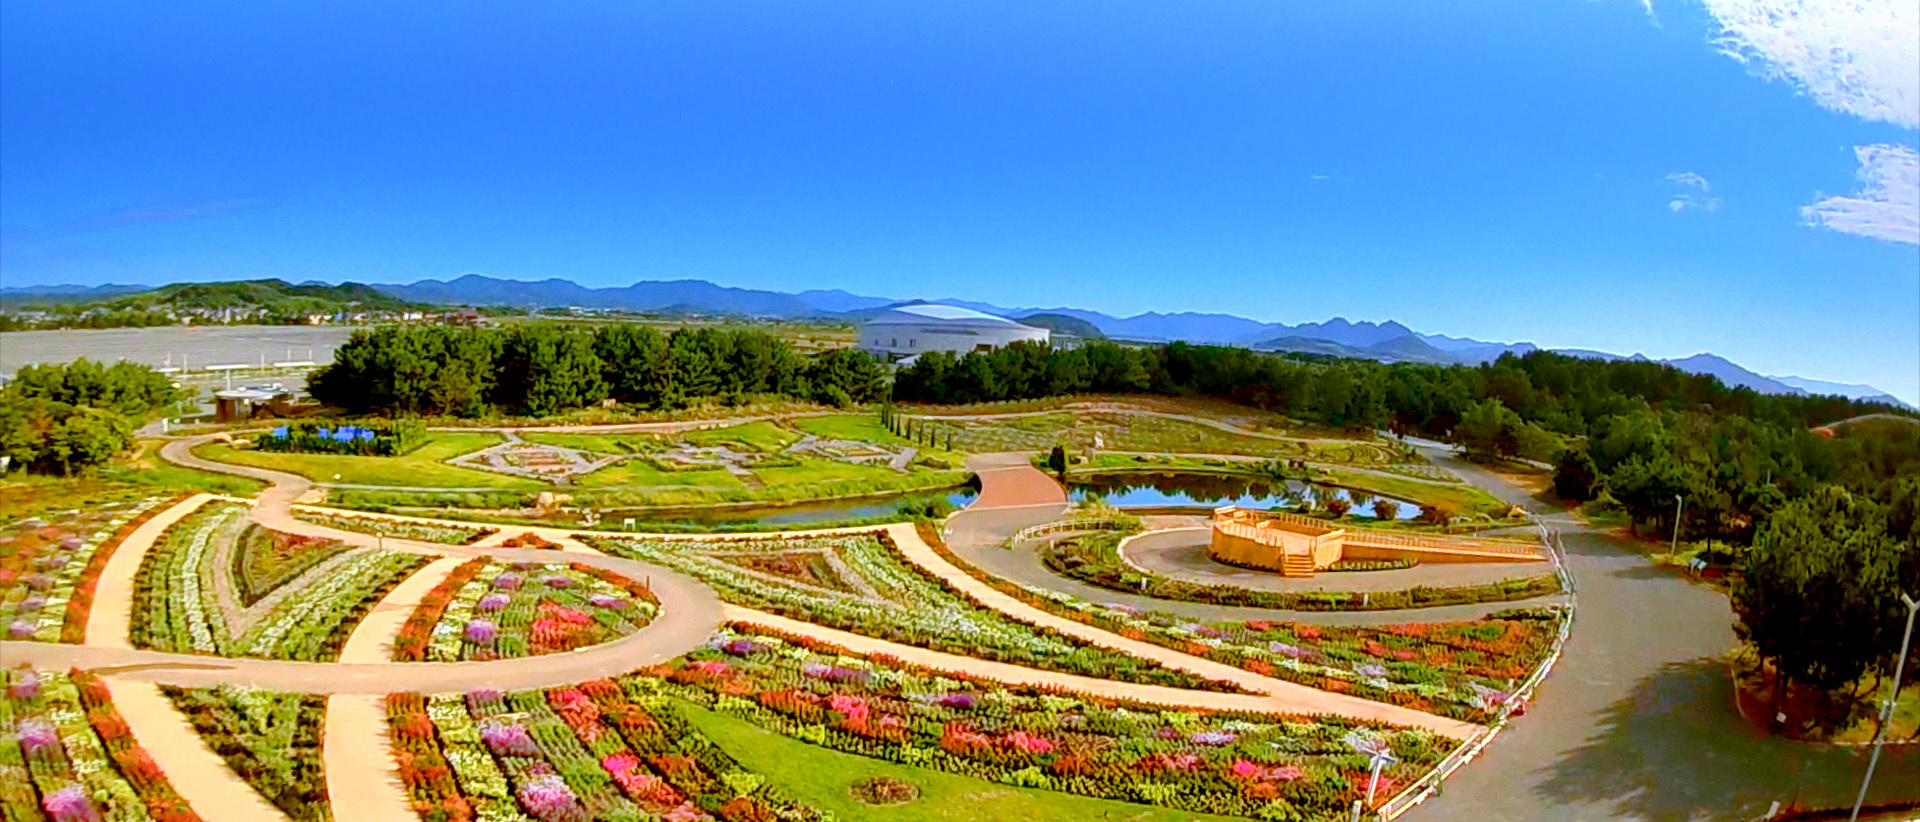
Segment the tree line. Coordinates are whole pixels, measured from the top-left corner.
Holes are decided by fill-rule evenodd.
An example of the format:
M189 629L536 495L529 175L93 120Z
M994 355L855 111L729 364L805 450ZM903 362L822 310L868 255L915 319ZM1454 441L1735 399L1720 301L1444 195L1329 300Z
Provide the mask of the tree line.
M885 373L866 353L846 348L806 357L779 338L760 330L717 327L684 328L665 334L650 326L620 323L585 332L546 324L527 324L505 329L429 327L387 327L357 331L335 353L333 362L312 374L308 391L316 400L357 413L480 416L499 410L539 417L610 400L651 408L676 408L700 398L717 397L737 402L756 395L776 395L841 406L883 398Z
M1481 366L1446 366L1271 355L1245 349L1177 343L1143 348L1091 341L1073 350L1023 342L986 352L924 354L897 375L892 397L906 402L957 403L1038 398L1085 392L1134 392L1221 397L1334 428L1387 431L1456 441L1479 460L1518 458L1559 463L1557 486L1564 496L1580 501L1606 496L1644 524L1671 527L1678 495L1686 498L1681 537L1750 541L1756 529L1778 506L1823 484L1840 482L1884 503L1891 478L1920 471L1920 443L1872 444L1818 438L1809 427L1862 414L1905 411L1887 405L1835 397L1765 395L1656 362L1580 358L1545 352L1506 356Z
M20 369L15 379L0 390L0 454L10 458L10 464L37 473L72 475L103 463L132 445L135 427L156 412L181 399L181 393L166 376L148 367L125 362L104 366L85 358L66 365L31 365Z

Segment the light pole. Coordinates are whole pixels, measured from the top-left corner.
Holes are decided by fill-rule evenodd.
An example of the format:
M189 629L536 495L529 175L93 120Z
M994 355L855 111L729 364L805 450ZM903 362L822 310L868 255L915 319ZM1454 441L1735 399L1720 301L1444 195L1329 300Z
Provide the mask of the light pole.
M1677 541L1681 518L1684 507L1684 496L1676 494L1676 513L1673 530L1672 544L1670 548L1670 555L1677 555Z
M1902 592L1901 599L1908 611L1901 649L1896 664L1891 694L1884 704L1881 713L1869 765L1850 817L1850 822L1857 822L1858 817L1884 742L1885 731L1899 697L1904 665L1910 645L1916 612L1920 612L1920 600L1916 600Z

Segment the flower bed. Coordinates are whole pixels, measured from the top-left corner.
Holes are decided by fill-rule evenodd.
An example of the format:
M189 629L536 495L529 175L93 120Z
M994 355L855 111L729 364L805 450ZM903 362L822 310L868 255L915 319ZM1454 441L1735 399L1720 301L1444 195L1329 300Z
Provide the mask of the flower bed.
M240 534L230 554L229 578L242 606L251 606L267 595L326 560L347 550L349 546L335 541L274 531L255 525L247 525Z
M11 732L0 735L0 812L6 819L63 822L86 820L154 820L158 822L199 822L199 818L173 788L146 751L133 740L126 725L112 706L106 687L89 673L63 674L17 669L7 675L7 691L0 699L0 725Z
M224 686L207 689L162 688L209 746L244 781L296 822L326 822L331 816L322 763L321 740L327 701L324 696L276 693L258 689Z
M862 657L835 646L736 623L701 650L646 671L626 682L633 691L651 687L795 738L837 750L1023 786L1206 812L1274 819L1344 820L1354 800L1365 796L1369 752L1388 748L1402 761L1387 768L1375 799L1382 801L1432 767L1454 744L1425 730L1405 730L1340 718L1208 712L1131 703L1050 689L1007 686L957 672L929 670L885 657Z
M655 539L594 538L594 544L607 552L680 568L713 586L723 600L862 635L950 653L1094 677L1203 690L1238 691L1238 686L1171 668L1023 622L986 607L896 556L884 532L814 538L694 541L667 541ZM809 576L779 573L777 559L784 554ZM831 570L832 583L811 577L819 567Z
M581 564L495 563L482 558L461 565L427 596L402 629L395 643L396 661L469 661L524 657L558 653L603 643L639 631L657 614L658 603L646 586L622 576Z
M1266 676L1478 723L1490 722L1506 699L1512 680L1522 679L1546 658L1564 610L1551 608L1513 609L1480 620L1367 627L1311 625L1278 621L1219 621L1202 624L1163 612L1147 612L1122 603L1097 605L1057 591L1020 585L994 576L954 554L932 529L922 529L923 536L942 558L973 577L1036 608L1121 635L1231 665Z
M398 583L427 561L423 556L356 548L327 574L305 574L243 632L234 634L214 590L213 575L230 571L215 564L216 541L235 539L245 527L246 505L213 503L179 521L150 549L136 576L130 637L137 648L238 657L256 657L310 661L333 661L363 614Z
M169 505L174 500L151 498L131 502L96 504L39 518L22 519L0 528L0 626L4 626L4 640L81 643L97 579L114 550L132 531Z
M1119 556L1117 535L1096 534L1061 541L1042 548L1040 556L1045 565L1055 573L1108 589L1155 598L1217 605L1307 611L1392 610L1522 600L1561 592L1559 577L1550 573L1479 584L1451 587L1418 586L1401 590L1358 592L1330 590L1296 591L1275 591L1184 581L1144 571L1128 564Z
M493 533L496 529L410 522L373 517L344 516L295 508L292 514L299 520L335 529L402 539L446 545L463 545L473 543Z
M711 744L650 690L597 680L574 687L509 693L477 689L464 696L396 694L389 697L390 726L403 781L415 806L429 822L534 818L546 822L585 822L589 820L817 820L819 813L786 797Z
M264 451L332 454L362 456L395 456L404 454L424 443L425 427L417 423L369 423L360 425L293 424L279 426L253 439L255 446Z

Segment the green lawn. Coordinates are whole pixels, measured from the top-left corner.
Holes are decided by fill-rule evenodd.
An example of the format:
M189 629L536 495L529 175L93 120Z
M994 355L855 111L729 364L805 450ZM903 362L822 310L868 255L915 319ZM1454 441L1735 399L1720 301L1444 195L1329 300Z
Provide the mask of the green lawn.
M913 484L911 474L902 474L882 465L863 465L824 459L801 459L799 465L770 467L754 469L754 473L768 486L791 485L806 485L847 480L891 483L898 481L904 485Z
M523 432L519 436L531 443L577 449L599 454L617 455L647 453L662 450L671 445L670 438L663 435L646 433L624 434L587 434Z
M1015 819L1024 822L1082 822L1088 820L1113 820L1117 822L1178 822L1239 819L1079 796L1071 794L1018 787L929 769L866 758L818 747L758 728L749 722L679 702L689 721L748 771L766 776L772 785L817 808L834 813L839 819L881 822L998 822ZM899 806L879 807L865 805L848 796L848 787L857 780L878 776L900 779L919 787L920 798Z
M739 479L722 468L703 468L674 471L659 469L642 458L621 461L576 479L575 484L582 487L648 487L671 486L708 486L722 488L743 488Z
M537 490L548 486L537 481L446 465L443 460L498 444L502 440L497 434L432 432L422 446L405 455L394 457L374 457L270 452L237 449L221 443L210 443L194 450L197 455L207 459L289 472L326 483L432 488L482 488L512 490Z
M1467 484L1445 484L1379 474L1335 469L1324 469L1330 481L1336 484L1421 503L1437 503L1453 507L1456 512L1463 515L1482 514L1496 518L1503 517L1511 507L1480 488Z
M254 479L199 470L169 463L159 457L160 440L142 442L144 449L139 459L123 462L117 460L101 468L99 475L102 479L156 487L208 492L240 497L251 496L266 487L267 483Z
M862 441L883 445L907 445L910 441L884 428L875 414L837 414L833 415L795 418L792 423L803 432L825 439Z
M766 453L778 452L799 439L799 435L770 421L762 420L721 428L703 429L686 432L680 436L686 443L697 446L710 447L723 444L743 446L748 449Z

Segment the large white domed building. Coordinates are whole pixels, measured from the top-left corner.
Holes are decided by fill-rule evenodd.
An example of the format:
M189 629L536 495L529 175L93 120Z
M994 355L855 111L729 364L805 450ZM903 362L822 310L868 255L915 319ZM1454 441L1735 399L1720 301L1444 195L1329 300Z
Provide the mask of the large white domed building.
M945 351L962 354L972 351L986 351L1020 341L1049 342L1049 329L1026 326L1008 319L960 307L936 304L916 304L885 309L860 326L860 347L885 362L897 361L931 351Z

